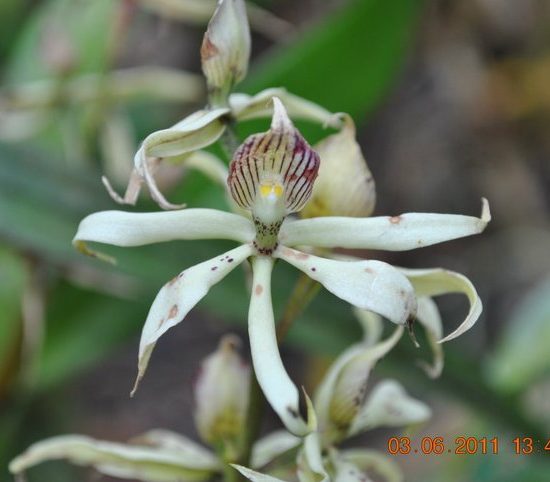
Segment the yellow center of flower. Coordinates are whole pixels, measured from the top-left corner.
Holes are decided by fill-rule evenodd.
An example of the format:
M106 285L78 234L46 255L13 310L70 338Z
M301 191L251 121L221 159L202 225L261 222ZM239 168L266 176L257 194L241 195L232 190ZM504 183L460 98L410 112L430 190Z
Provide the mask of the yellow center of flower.
M271 182L267 183L265 182L260 185L260 190L259 188L260 193L263 198L281 198L284 192L284 188L282 184L278 182Z

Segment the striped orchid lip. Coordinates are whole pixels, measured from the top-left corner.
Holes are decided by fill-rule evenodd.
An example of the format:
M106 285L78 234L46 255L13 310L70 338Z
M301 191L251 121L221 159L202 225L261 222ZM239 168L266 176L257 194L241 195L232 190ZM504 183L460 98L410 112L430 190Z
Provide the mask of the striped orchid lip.
M265 223L280 221L287 215L301 210L310 198L315 180L318 173L320 162L319 156L310 146L294 126L279 98L273 97L273 115L271 127L267 132L250 136L237 150L230 165L228 184L232 197L240 207L251 211L254 217Z

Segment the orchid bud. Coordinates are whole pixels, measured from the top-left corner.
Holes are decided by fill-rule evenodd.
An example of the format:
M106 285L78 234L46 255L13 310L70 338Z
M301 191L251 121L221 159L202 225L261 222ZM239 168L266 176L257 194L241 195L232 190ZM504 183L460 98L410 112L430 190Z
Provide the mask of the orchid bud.
M226 106L229 93L234 85L244 79L247 72L251 46L250 32L244 0L220 0L216 9L210 21L201 46L201 53L202 69L207 80L211 103L215 106Z
M197 430L201 438L206 442L213 445L233 443L242 432L249 400L250 370L249 366L243 361L238 352L240 340L234 336L229 335L222 338L217 350L203 361L194 389L196 406L194 415Z
M314 147L321 159L318 179L315 185L311 199L300 214L304 218L327 216L367 217L371 214L374 208L376 198L375 185L372 175L362 154L361 149L355 138L356 130L352 118L346 114L342 114L343 126L340 132L329 136L323 140Z

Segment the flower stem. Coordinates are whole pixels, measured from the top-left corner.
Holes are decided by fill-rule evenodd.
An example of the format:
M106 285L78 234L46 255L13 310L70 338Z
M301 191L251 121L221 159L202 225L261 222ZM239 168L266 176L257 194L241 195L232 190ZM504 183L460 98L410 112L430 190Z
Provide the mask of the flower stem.
M279 344L283 341L287 334L293 322L304 310L315 297L318 293L321 286L320 284L305 274L302 273L295 286L292 294L286 306L282 316L277 326L277 337Z

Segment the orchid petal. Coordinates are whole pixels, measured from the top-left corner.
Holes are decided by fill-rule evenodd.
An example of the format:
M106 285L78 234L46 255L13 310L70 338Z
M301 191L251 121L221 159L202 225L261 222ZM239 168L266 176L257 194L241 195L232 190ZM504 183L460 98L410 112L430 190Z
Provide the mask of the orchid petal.
M185 206L170 203L159 190L153 175L153 171L160 158L178 156L201 149L212 144L219 139L225 129L225 124L222 117L230 112L227 108L210 110L203 110L195 112L170 128L154 132L145 139L134 157L134 171L141 180L146 183L152 198L164 209L179 209ZM133 175L128 186L125 196L121 198L110 186L107 180L103 181L114 200L120 203L129 204L135 204L141 186L136 179L136 175Z
M301 450L297 457L298 479L301 482L328 482L330 478L324 466L322 458L320 441L318 432L312 432L306 436Z
M253 285L248 320L248 325L252 359L257 380L267 400L283 422L288 430L298 436L302 436L311 431L311 427L301 418L299 407L299 392L284 368L280 355L277 342L271 295L271 276L274 260L269 257L258 256L253 261Z
M255 471L243 466L236 464L229 464L234 468L240 472L245 477L253 482L286 482L273 476L272 476Z
M228 239L244 243L251 242L255 236L255 230L251 221L242 216L211 209L188 209L179 211L144 213L132 213L120 211L105 211L92 214L82 220L73 241L74 246L86 250L85 242L96 242L125 247L138 246L173 240L219 239Z
M183 480L196 481L212 478L212 464L208 463L204 464L201 459L182 457L182 453L164 449L130 445L100 441L77 435L67 435L52 438L36 443L11 462L9 469L13 474L19 474L31 467L45 461L52 460L65 459L78 465L91 466L100 472L104 474L150 482L172 482L176 480Z
M444 364L444 354L442 346L438 341L443 336L443 332L441 316L438 308L435 302L430 297L420 297L418 300L417 321L424 327L429 344L433 354L433 361L431 365L423 361L418 363L430 378L436 378L440 376L442 372Z
M202 110L195 112L177 123L170 128L154 132L148 136L143 142L141 149L146 157L168 157L175 156L201 149L214 143L221 136L225 129L225 124L222 118L229 113L229 109L225 108L219 108L211 110ZM140 169L143 159L136 155L136 168Z
M431 409L423 403L409 396L401 385L396 380L384 380L376 385L359 412L351 425L349 435L354 435L367 430L382 426L388 426L393 427L420 423L426 421L431 415Z
M342 299L359 308L376 312L397 324L404 324L416 312L416 302L413 288L404 275L387 263L376 261L340 261L322 258L281 246L274 252L274 256L283 259L323 285L326 289Z
M292 118L307 120L319 123L326 127L340 128L342 125L342 118L337 114L332 113L321 106L299 96L292 94L283 88L270 88L260 92L253 96L241 93L236 93L229 96L229 103L234 117L239 121L261 118L268 118L272 116L271 101L272 97L278 97L283 103L287 109L288 113Z
M371 478L364 472L359 469L356 465L350 462L343 460L336 456L333 460L333 464L335 468L334 482L373 482Z
M204 297L212 286L220 281L255 251L250 244L245 244L226 253L194 266L185 270L165 285L157 295L151 307L141 334L138 364L138 376L132 394L136 391L137 387L145 372L151 355L157 341L167 330L180 323L194 306Z
M381 339L384 327L382 318L377 314L370 311L358 309L354 307L353 312L356 318L359 322L363 331L363 344L367 346L373 345Z
M480 233L484 230L491 218L487 200L483 199L483 207L481 217L477 218L472 216L426 213L408 213L393 217L350 218L346 217L326 217L297 220L285 220L281 228L279 238L282 243L288 246L306 245L314 247L372 249L378 249L390 251L400 251L413 249Z
M399 466L392 457L378 451L366 449L348 449L340 452L339 457L343 460L350 462L363 471L368 473L372 471L385 478L385 482L404 482L404 476Z
M315 393L314 404L322 429L330 431L333 418L342 415L350 419L345 422L348 426L360 406L349 407L349 403L364 402L359 395L364 392L367 385L369 375L374 365L394 347L403 334L403 327L399 326L389 338L372 346L367 345L362 342L353 345L343 352L330 367L322 382ZM329 434L330 437L334 435L339 437L343 434ZM339 409L343 409L344 413L338 413Z
M153 429L131 439L130 442L133 444L164 449L178 454L182 461L186 460L190 460L202 467L208 468L214 471L221 470L222 466L219 458L212 452L190 439L181 434L167 430L161 429Z
M469 312L463 322L452 332L438 341L439 344L453 339L459 336L471 328L478 319L482 311L482 303L474 286L469 279L459 273L438 268L421 270L403 269L398 269L406 276L412 284L418 296L427 296L431 297L441 295L455 293L460 293L466 295L470 304Z
M259 440L253 445L251 459L251 467L258 468L265 466L284 453L296 447L301 443L302 439L291 434L284 430L280 430L271 433Z

